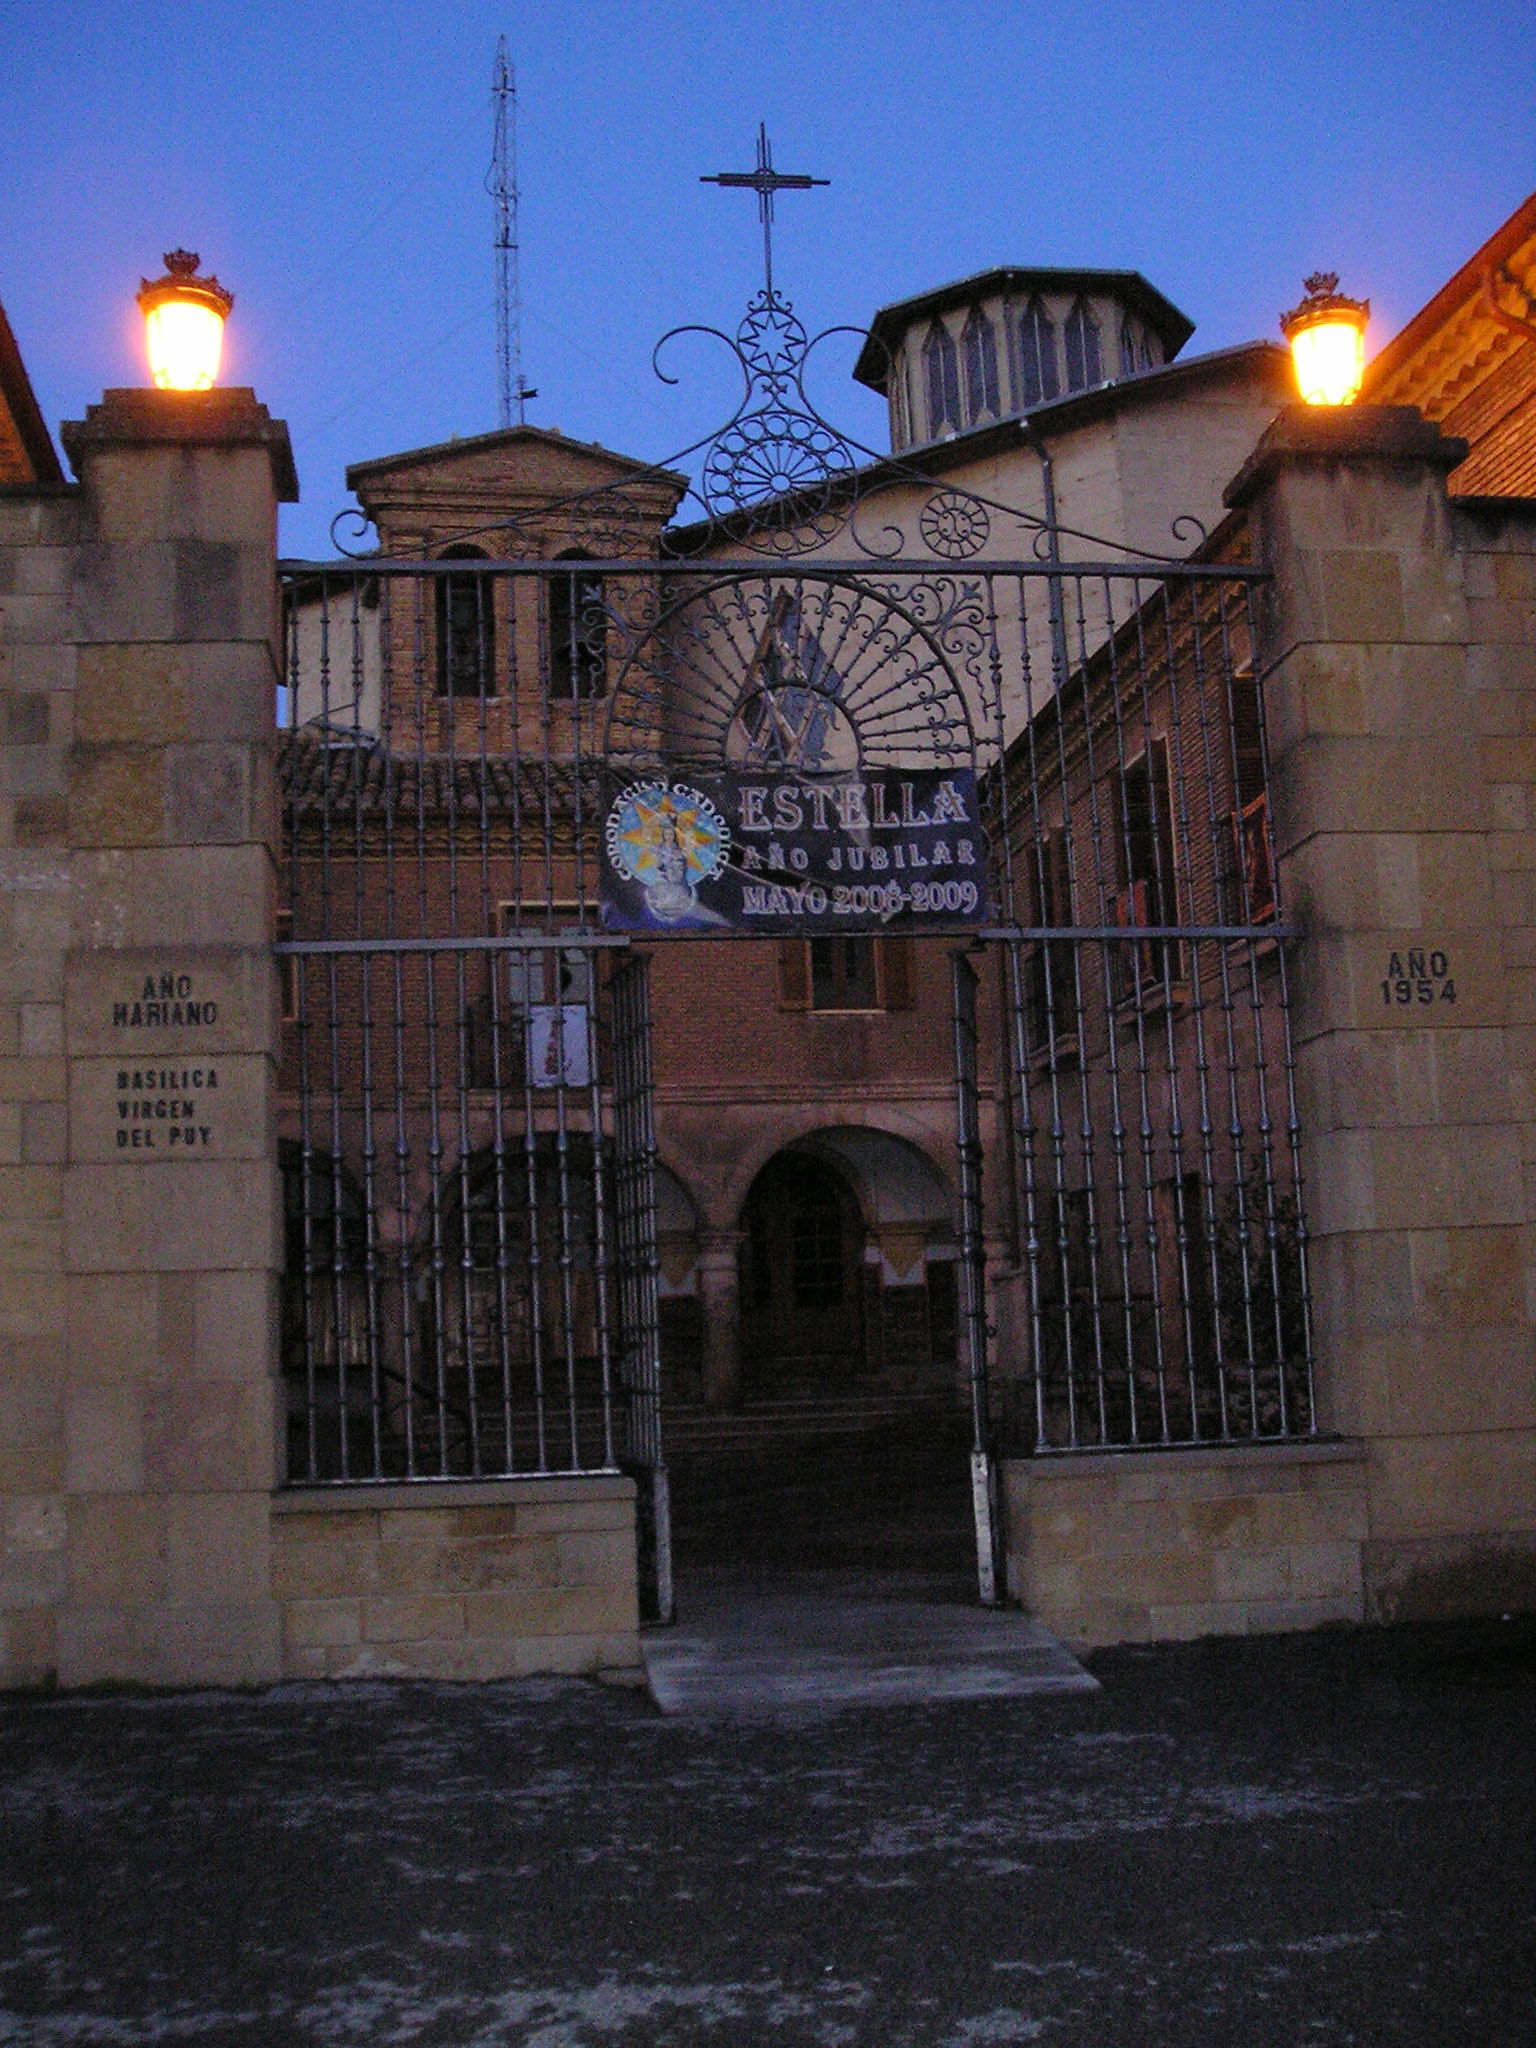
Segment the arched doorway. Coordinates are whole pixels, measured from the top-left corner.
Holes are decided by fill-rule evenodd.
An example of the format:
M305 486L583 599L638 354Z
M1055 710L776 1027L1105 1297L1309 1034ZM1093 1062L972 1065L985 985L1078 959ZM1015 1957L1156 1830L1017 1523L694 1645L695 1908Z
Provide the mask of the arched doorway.
M717 1318L735 1307L739 1372L731 1405L708 1412L672 1409L667 1426L680 1556L685 1567L727 1565L767 1570L864 1567L945 1575L963 1573L969 1560L968 1421L957 1382L952 1313L953 1227L944 1182L916 1145L875 1128L835 1125L794 1138L757 1170L739 1208L739 1298L712 1302Z
M745 1273L742 1300L744 1378L756 1389L777 1391L799 1383L817 1386L857 1378L866 1367L864 1288L865 1223L855 1191L834 1165L808 1152L794 1149L779 1154L756 1176L743 1210Z

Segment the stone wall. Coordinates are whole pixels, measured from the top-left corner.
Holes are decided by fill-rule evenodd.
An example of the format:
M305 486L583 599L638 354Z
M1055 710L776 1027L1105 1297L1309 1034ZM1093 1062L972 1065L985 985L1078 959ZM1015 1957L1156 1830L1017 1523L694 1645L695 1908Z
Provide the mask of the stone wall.
M1530 507L1480 513L1448 503L1444 479L1465 450L1407 408L1355 407L1339 414L1294 407L1271 428L1229 496L1252 520L1255 558L1274 572L1258 649L1270 741L1272 809L1283 894L1303 937L1293 952L1298 1093L1305 1138L1322 1426L1367 1443L1370 1515L1362 1566L1367 1612L1467 1611L1536 1602L1536 1265L1529 1163L1533 1150L1532 1033L1536 928L1527 878L1536 859L1536 820L1528 808L1536 738L1536 526Z
M6 1239L13 1281L0 1398L7 1434L6 1677L24 1680L247 1680L276 1674L278 1635L267 1560L268 1501L276 1473L272 1339L278 1251L273 1103L276 1008L270 945L274 808L270 751L278 612L273 577L276 498L291 469L285 434L247 392L112 394L65 435L82 481L78 490L7 500L4 556L9 898L7 998L18 1058L4 1061L6 1094L21 1098Z
M1297 1443L1071 1455L1004 1462L1002 1477L1010 1594L1073 1644L1085 1645L1291 1630L1362 1618L1362 1546L1368 1523L1365 1453L1362 1445Z
M282 1617L282 1669L289 1677L405 1676L478 1680L556 1671L643 1683L638 1640L634 1483L625 1477L592 1477L291 1491L275 1498L273 1582Z
M0 1491L0 1683L38 1683L53 1677L58 1663L57 1616L69 1583L71 1525L64 1506L70 1455L63 1213L68 1126L68 1089L64 1031L64 987L71 918L71 874L66 842L68 758L76 659L69 631L69 570L81 512L75 490L0 489L0 953Z
M0 490L0 1439L0 1685L234 1683L388 1670L477 1677L536 1670L631 1671L638 1665L633 1483L612 1475L463 1488L398 1488L312 1498L283 1493L277 1318L281 1244L277 1142L278 987L272 952L277 811L272 769L279 654L275 505L295 489L286 433L248 393L123 391L63 432L80 485Z
M1271 810L1285 915L1300 934L1288 953L1308 1214L1320 1444L1037 1460L1009 1468L1006 1493L1016 1589L1050 1623L1083 1642L1288 1626L1357 1615L1383 1620L1536 1607L1536 508L1449 502L1444 481L1465 450L1407 408L1358 406L1337 412L1292 406L1272 425L1227 496L1249 519L1255 561L1272 573L1259 604L1256 655L1269 741Z

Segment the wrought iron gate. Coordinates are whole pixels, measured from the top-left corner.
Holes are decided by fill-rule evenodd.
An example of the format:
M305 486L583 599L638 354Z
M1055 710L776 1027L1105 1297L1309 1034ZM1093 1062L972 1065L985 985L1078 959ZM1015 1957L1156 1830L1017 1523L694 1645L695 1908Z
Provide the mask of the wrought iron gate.
M284 1317L291 1477L311 1483L634 1470L649 1611L669 1613L668 1493L661 1430L651 1053L645 959L631 945L734 934L838 941L897 931L972 951L955 963L950 1014L924 1020L930 1077L956 1089L956 1184L981 1592L998 1596L998 1456L1293 1436L1314 1428L1301 1163L1288 1012L1287 929L1277 894L1253 609L1261 582L1234 532L1195 561L1066 555L1044 460L1045 517L885 458L866 469L803 400L804 331L770 286L736 336L747 396L705 455L702 524L662 535L680 479L638 466L531 510L415 536L414 551L287 566L283 1128L289 1248ZM688 954L701 994L730 974L729 955L705 946Z
M647 964L594 927L587 809L594 796L583 699L565 710L564 745L550 744L550 675L544 671L542 738L531 741L511 669L492 667L493 604L485 585L413 571L392 584L335 564L330 573L287 578L288 716L281 755L287 869L278 940L285 1023L282 1077L286 1269L282 1309L290 1481L311 1484L470 1479L630 1470L639 1484L643 1607L653 1619L670 1616L670 1546L660 1436Z
M1291 1035L1286 926L1276 879L1262 695L1251 657L1259 576L1235 562L1172 567L1053 564L1042 580L1038 681L1023 667L1023 702L999 755L993 857L1005 919L989 934L997 1050L992 1145L1008 1166L989 1180L988 1315L975 1326L1003 1363L987 1411L996 1444L1016 1455L1303 1436L1315 1428L1301 1147ZM982 1199L965 1151L984 1121L970 965L955 964L961 1176L968 1216Z

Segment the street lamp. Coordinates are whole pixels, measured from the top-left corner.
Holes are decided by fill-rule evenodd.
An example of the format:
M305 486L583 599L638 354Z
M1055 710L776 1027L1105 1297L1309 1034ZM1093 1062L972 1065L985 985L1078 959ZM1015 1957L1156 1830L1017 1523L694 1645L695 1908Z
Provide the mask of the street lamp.
M178 248L165 254L166 275L157 281L142 280L137 302L145 318L146 342L152 381L157 388L181 391L197 391L212 388L219 368L224 323L235 302L233 296L213 277L198 276L199 255Z
M1298 307L1281 316L1280 326L1291 350L1300 395L1307 404L1336 406L1352 403L1361 388L1365 359L1365 333L1370 311L1369 301L1357 301L1339 293L1337 273L1318 272L1304 279L1305 298Z

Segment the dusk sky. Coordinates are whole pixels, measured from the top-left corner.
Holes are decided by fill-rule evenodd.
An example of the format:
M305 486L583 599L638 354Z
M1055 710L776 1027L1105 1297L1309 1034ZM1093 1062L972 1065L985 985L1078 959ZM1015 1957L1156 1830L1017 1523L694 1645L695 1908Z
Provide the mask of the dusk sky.
M524 370L539 392L529 419L651 460L665 457L726 416L734 390L722 353L689 341L667 359L679 386L656 381L650 350L664 329L688 320L731 327L761 275L754 197L699 184L700 173L751 167L757 122L767 120L779 168L829 177L830 188L779 200L776 279L811 327L866 323L879 305L999 262L1138 268L1197 323L1188 353L1267 335L1317 266L1373 301L1371 347L1379 347L1536 185L1536 9L1526 0L1116 4L887 0L587 0L587 4L333 5L16 0L0 29L0 291L50 425L75 416L106 386L145 381L134 290L176 243L195 249L236 295L223 382L248 383L292 431L304 501L283 515L288 553L326 555L348 462L493 428L496 418L489 91L497 34L508 34L519 83ZM852 344L829 343L812 388L824 412L865 442L883 446L883 408L848 379Z

